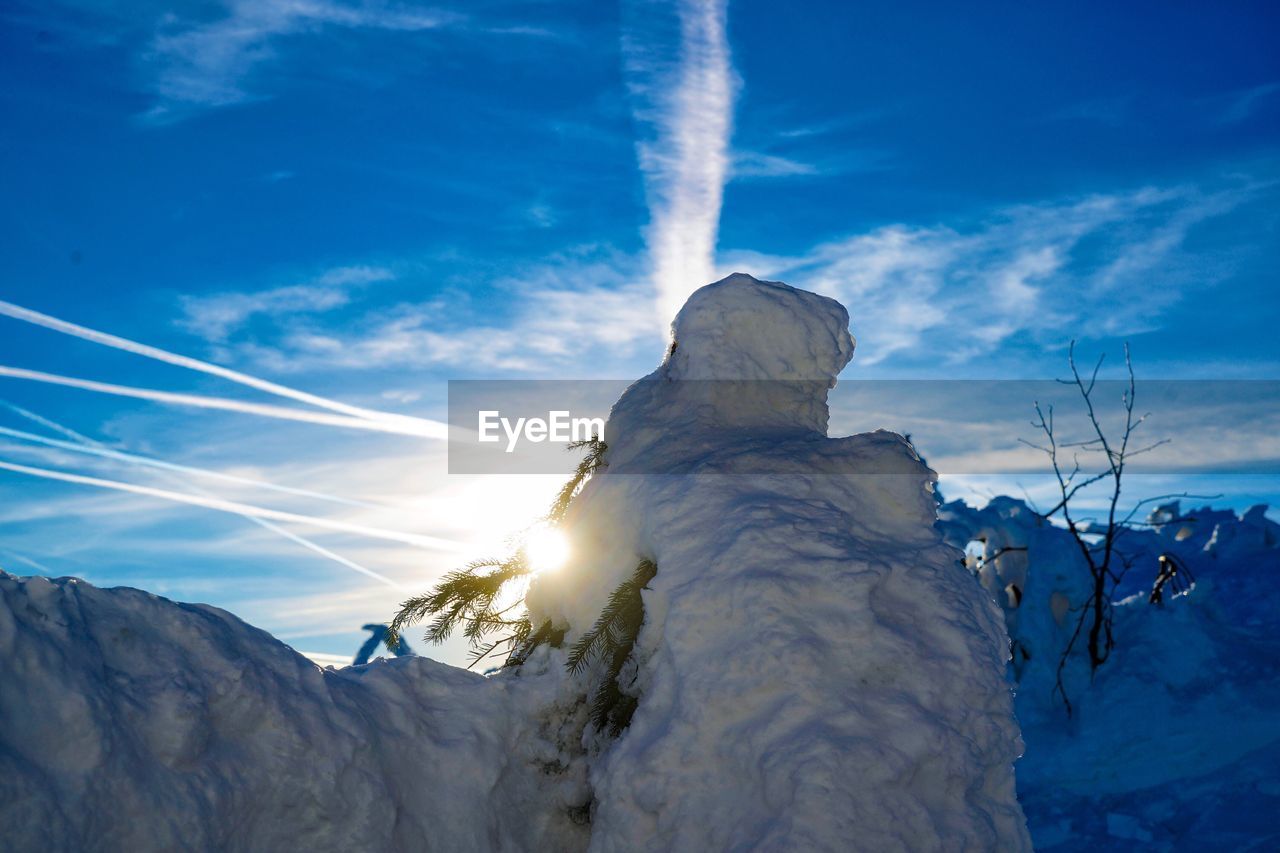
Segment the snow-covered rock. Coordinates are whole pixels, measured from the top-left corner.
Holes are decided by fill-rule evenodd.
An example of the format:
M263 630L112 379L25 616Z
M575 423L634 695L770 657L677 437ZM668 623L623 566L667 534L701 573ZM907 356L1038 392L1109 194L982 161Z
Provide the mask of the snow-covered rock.
M1012 765L1021 748L1004 671L1009 649L999 613L934 529L933 474L900 436L885 432L835 439L826 438L826 392L853 352L844 309L833 300L737 274L695 293L676 321L673 351L659 369L624 393L611 414L608 467L588 484L565 523L581 556L570 568L537 582L528 599L535 624L547 617L570 625L570 641L591 625L610 592L646 557L659 566L647 592L633 685L640 702L629 729L592 762L592 850L851 850L1027 849L1030 845L1015 794Z
M832 300L740 274L696 292L676 321L674 346L662 366L619 399L608 426L608 464L576 499L564 524L576 552L572 566L537 578L526 599L535 625L549 619L566 627L570 644L594 623L611 592L646 558L659 567L644 594L645 619L623 687L640 700L629 728L612 740L588 725L585 702L602 669L567 674L564 648L542 647L524 665L485 679L414 656L323 672L271 637L214 608L177 604L134 590L101 590L74 580L0 578L0 819L5 841L21 849L596 850L1029 850L1012 769L1021 747L1004 672L1009 646L999 611L934 527L933 475L903 438L888 432L828 439L826 393L854 351L845 310Z

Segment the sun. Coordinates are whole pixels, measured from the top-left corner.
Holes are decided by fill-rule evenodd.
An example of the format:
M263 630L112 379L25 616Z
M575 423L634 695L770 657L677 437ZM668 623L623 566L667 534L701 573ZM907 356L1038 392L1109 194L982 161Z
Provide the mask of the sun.
M531 530L526 539L524 549L528 566L535 573L539 573L557 570L568 561L571 551L568 539L562 531L554 527L543 525Z

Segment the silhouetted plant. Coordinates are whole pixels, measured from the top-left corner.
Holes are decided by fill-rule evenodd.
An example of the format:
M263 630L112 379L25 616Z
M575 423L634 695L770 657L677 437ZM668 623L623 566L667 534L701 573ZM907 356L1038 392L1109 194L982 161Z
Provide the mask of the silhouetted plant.
M633 652L644 617L642 591L657 572L657 565L647 558L641 562L631 576L616 588L593 627L576 642L569 653L567 665L571 672L579 672L594 658L603 656L608 664L604 678L597 687L592 699L591 720L598 731L609 725L611 735L616 736L628 726L638 703L637 697L623 691L620 679L623 668Z
M1157 605L1163 605L1167 585L1172 597L1187 593L1195 583L1195 578L1189 567L1181 560L1171 553L1162 553L1158 559L1158 571L1149 598L1149 603Z
M587 481L597 470L605 465L603 457L608 445L597 437L586 440L569 443L567 450L573 450L585 447L589 449L577 466L572 477L558 492L547 517L550 522L557 523L562 520L570 505Z
M446 640L461 623L474 652L484 647L484 638L496 631L509 628L521 633L528 620L521 617L510 618L507 614L516 608L521 601L498 610L495 606L503 587L511 581L530 574L522 552L515 555L504 560L488 559L474 561L461 570L449 572L429 593L405 601L391 623L387 635L389 643L397 641L404 628L428 617L433 617L424 636L428 642L440 643ZM479 574L485 567L493 570ZM486 655L497 646L490 646Z
M1037 419L1032 425L1041 431L1045 443L1022 442L1047 454L1058 485L1060 501L1047 512L1037 514L1046 520L1060 513L1086 565L1091 581L1089 596L1080 607L1072 609L1078 616L1071 636L1058 661L1054 693L1060 694L1069 716L1073 709L1065 690L1064 679L1065 667L1079 639L1085 636L1091 674L1106 662L1115 646L1113 594L1134 562L1131 556L1121 553L1116 546L1125 532L1143 523L1133 521L1139 509L1153 501L1176 497L1192 497L1185 493L1162 495L1137 501L1127 514L1121 514L1120 505L1124 475L1131 459L1168 443L1167 438L1139 447L1132 446L1135 433L1149 415L1135 415L1136 381L1128 344L1124 349L1127 382L1120 400L1125 422L1117 435L1109 436L1102 427L1095 403L1098 374L1104 360L1100 357L1087 378L1082 374L1075 360L1074 340L1070 346L1068 360L1072 378L1058 382L1075 387L1082 403L1092 438L1074 442L1061 442L1057 435L1053 407L1035 404ZM1096 483L1104 484L1108 492L1104 524L1085 524L1077 517L1075 500L1083 490ZM1083 475L1080 456L1083 452L1102 456L1101 470L1095 474ZM1069 469L1064 457L1069 449L1071 458Z
M519 550L512 557L476 560L460 570L449 572L430 592L405 601L389 626L386 637L388 645L396 644L405 628L429 617L433 618L423 638L437 644L446 641L460 625L470 645L470 669L503 647L507 650L506 666L523 664L538 646L548 644L557 647L563 642L565 629L555 627L548 621L536 629L522 611L523 599L497 609L501 593L508 583L531 575L523 550ZM559 490L546 520L553 524L560 522L587 480L605 464L603 455L608 446L597 438L568 444L570 450L588 448L570 480ZM492 640L492 635L505 631L510 633Z

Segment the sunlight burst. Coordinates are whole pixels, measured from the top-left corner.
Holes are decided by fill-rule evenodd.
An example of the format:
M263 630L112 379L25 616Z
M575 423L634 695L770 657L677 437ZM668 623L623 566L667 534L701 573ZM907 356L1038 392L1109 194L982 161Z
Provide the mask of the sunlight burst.
M530 531L525 544L525 553L530 569L535 573L557 570L566 563L570 555L570 548L568 540L564 533L555 527L541 526Z

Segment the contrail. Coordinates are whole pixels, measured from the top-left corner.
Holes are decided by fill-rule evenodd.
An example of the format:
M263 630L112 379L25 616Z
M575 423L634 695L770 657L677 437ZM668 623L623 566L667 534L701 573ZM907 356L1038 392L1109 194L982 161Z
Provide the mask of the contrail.
M233 399L162 391L100 382L7 366L0 366L0 377L23 379L104 393L178 405L222 410L309 423L445 440L448 435L448 424L424 419L404 418L397 421L367 419L333 414L315 413L299 409L247 402Z
M91 445L81 440L65 441L10 428L0 426L0 435L64 450L151 468L212 479L308 498L355 507L379 510L392 510L393 508L321 493L233 475L207 469L182 465L144 456L117 451L95 444Z
M170 491L132 484L0 461L0 469L41 478L137 494L244 516L293 523L402 543L433 550L459 551L465 549L461 543L441 538L379 528L258 507L252 505Z
M45 418L24 408L5 400L0 400L0 405L9 410L30 421L53 431L73 441L83 445L106 449L106 446L63 425Z
M405 590L403 585L383 575L325 548L314 542L298 535L263 518L250 515L243 515L246 519L303 547L353 570L398 590Z
M398 590L404 590L403 586L397 582L354 561L340 555L263 518L251 515L241 515L247 520L271 532L281 536L317 554ZM0 400L1 405L21 416L69 438L82 447L102 451L110 451L108 447L61 424L4 400ZM210 497L208 493L196 487L197 493L205 497Z
M288 398L359 419L403 423L420 421L435 425L431 421L353 406L264 380L233 370L85 327L4 301L0 301L0 315L6 316L85 340L170 364L215 376L271 394Z
M11 559L24 564L35 569L39 572L51 576L56 576L56 572L48 567L36 561L11 550L7 550L3 553L7 553Z
M683 0L679 4L680 57L676 69L666 68L653 48L637 40L626 45L633 92L641 99L636 118L652 127L653 137L640 143L639 152L649 194L651 217L647 237L661 323L668 324L691 292L714 279L714 257L724 185L729 171L735 80L726 33L726 0ZM648 4L636 16L646 18L653 14L653 6ZM637 20L638 27L653 26L649 20Z

